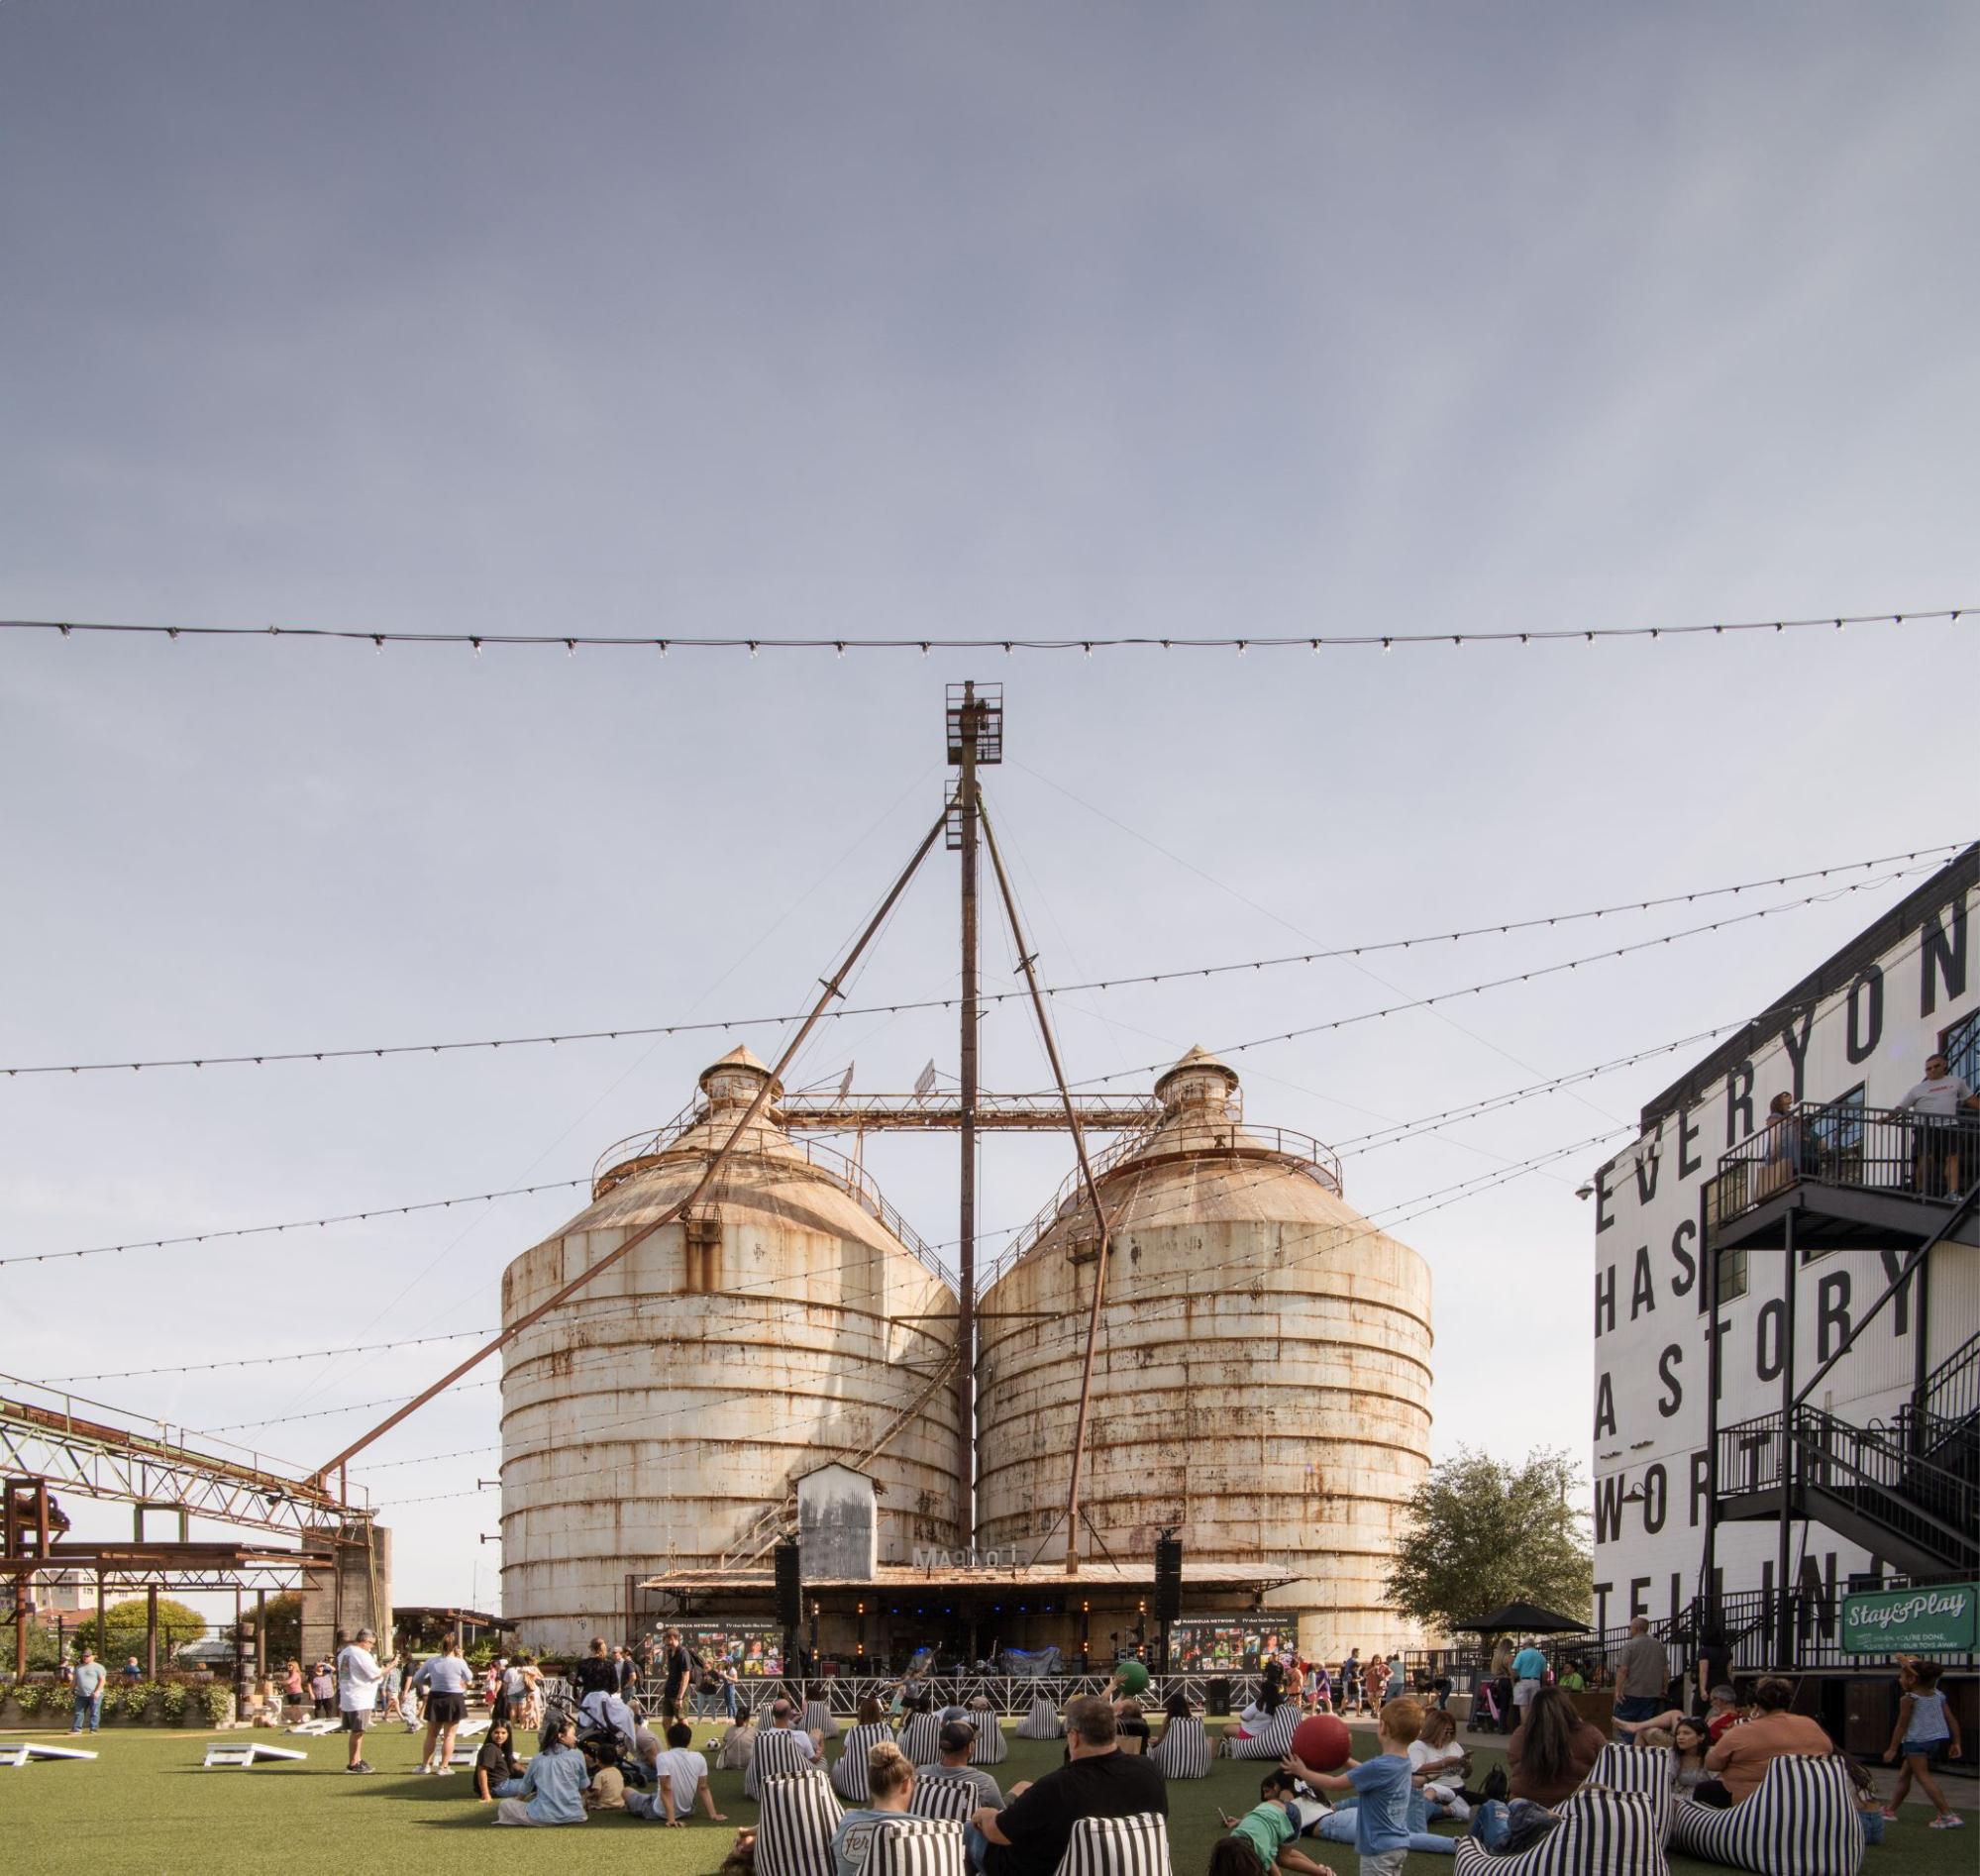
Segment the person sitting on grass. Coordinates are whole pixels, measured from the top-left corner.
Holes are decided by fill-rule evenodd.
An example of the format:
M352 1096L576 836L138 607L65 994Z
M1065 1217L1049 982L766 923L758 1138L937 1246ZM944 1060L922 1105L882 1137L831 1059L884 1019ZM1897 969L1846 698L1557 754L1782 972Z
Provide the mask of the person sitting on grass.
M1931 1756L1943 1748L1948 1759L1959 1760L1963 1750L1957 1719L1945 1695L1937 1690L1943 1664L1907 1657L1901 1660L1900 1685L1903 1695L1884 1763L1896 1763L1901 1753L1904 1760L1893 1794L1882 1816L1893 1822L1915 1779L1935 1810L1928 1827L1936 1829L1963 1827L1963 1819L1953 1811L1929 1770Z
M1314 1772L1292 1754L1281 1765L1319 1793L1353 1792L1356 1800L1353 1809L1354 1843L1360 1859L1361 1876L1400 1876L1411 1844L1410 1818L1411 1777L1407 1749L1421 1731L1424 1711L1415 1699L1406 1696L1387 1702L1377 1717L1378 1756L1365 1761L1349 1760L1339 1774ZM1445 1839L1427 1840L1441 1847Z
M692 1749L692 1729L685 1720L677 1720L667 1724L667 1750L643 1752L656 1787L652 1793L630 1792L624 1796L624 1809L631 1816L679 1827L687 1822L698 1799L711 1822L726 1823L726 1816L716 1811L704 1755Z
M1607 1741L1600 1730L1582 1719L1563 1689L1542 1686L1529 1701L1520 1723L1507 1742L1507 1767L1510 1777L1510 1797L1551 1808L1582 1787ZM1618 1719L1615 1725L1620 1729L1627 1723Z
M1419 1736L1409 1744L1408 1754L1414 1786L1426 1803L1428 1818L1449 1817L1462 1822L1469 1818L1469 1806L1462 1793L1470 1772L1469 1755L1456 1738L1456 1722L1446 1711L1432 1708L1424 1713Z
M1210 1867L1213 1876L1219 1868L1219 1852L1223 1852L1231 1876L1262 1876L1273 1868L1301 1872L1303 1876L1332 1876L1332 1871L1308 1858L1294 1845L1305 1824L1297 1799L1300 1783L1293 1773L1277 1767L1260 1780L1260 1802L1238 1820L1221 1814L1230 1833L1213 1848ZM1240 1846L1245 1854L1225 1850L1226 1845Z
M868 1753L869 1807L844 1810L832 1841L837 1876L862 1876L876 1829L887 1821L907 1815L915 1783L915 1770L897 1744L884 1740L872 1744Z
M505 1719L491 1720L486 1737L477 1752L473 1775L475 1797L479 1803L493 1803L519 1794L522 1789L523 1765L514 1752L509 1724Z
M585 1758L576 1745L576 1725L568 1716L557 1720L540 1754L527 1766L518 1794L500 1799L495 1821L502 1825L549 1825L582 1824L586 1818L583 1795L590 1781Z

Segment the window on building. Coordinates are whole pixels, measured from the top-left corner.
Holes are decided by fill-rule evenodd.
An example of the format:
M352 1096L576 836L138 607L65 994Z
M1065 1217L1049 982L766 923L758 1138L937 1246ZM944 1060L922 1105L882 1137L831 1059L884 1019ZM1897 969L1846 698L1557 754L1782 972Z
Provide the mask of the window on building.
M1980 1010L1976 1010L1943 1032L1940 1047L1942 1053L1947 1057L1950 1073L1963 1078L1972 1086L1980 1089Z
M1748 1285L1748 1252L1743 1248L1720 1253L1719 1264L1719 1284L1718 1301L1722 1303L1745 1295Z

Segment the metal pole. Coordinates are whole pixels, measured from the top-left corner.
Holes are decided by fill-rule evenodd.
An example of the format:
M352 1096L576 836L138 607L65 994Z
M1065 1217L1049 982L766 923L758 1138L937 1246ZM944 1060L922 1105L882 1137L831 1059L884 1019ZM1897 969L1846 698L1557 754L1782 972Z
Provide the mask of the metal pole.
M1708 1364L1706 1417L1708 1471L1702 1592L1706 1600L1709 1620L1716 1623L1719 1617L1717 1576L1717 1543L1720 1482L1719 1462L1719 1400L1722 1361L1720 1347L1720 1249L1712 1243L1702 1217L1700 1240L1705 1246L1708 1320Z
M1784 1276L1782 1328L1781 1442L1779 1457L1780 1517L1777 1541L1775 1666L1786 1670L1793 1652L1793 1623L1788 1577L1792 1555L1791 1530L1797 1451L1793 1435L1795 1411L1794 1366L1797 1289L1796 1211L1788 1210L1784 1222Z
M995 838L988 808L980 803L982 828L1044 1045L1073 1137L1077 1158L1097 1226L1094 1285L1088 1326L1067 1508L1066 1575L1079 1574L1079 1499L1096 1339L1110 1248L1110 1227L1087 1151L1082 1125L1064 1074L1052 1026L1038 986L1034 956L1027 946L1013 893Z
M157 1611L159 1591L157 1583L147 1585L147 1613L146 1679L156 1682L157 1676Z
M697 1203L715 1183L733 1150L767 1105L776 1087L831 1001L841 994L841 986L884 923L947 823L947 804L822 991L741 1119L711 1159L693 1190L648 1224L629 1234L611 1251L587 1267L546 1301L510 1325L432 1385L329 1460L306 1483L321 1490L331 1474L506 1344Z
M961 828L961 905L962 994L960 1050L961 1104L958 1353L955 1387L960 1448L960 1523L965 1542L973 1547L976 1535L976 1336L975 1325L977 1175L977 1116L979 1086L979 978L980 956L979 905L979 820L977 746L981 710L973 682L966 682L961 714L959 797Z

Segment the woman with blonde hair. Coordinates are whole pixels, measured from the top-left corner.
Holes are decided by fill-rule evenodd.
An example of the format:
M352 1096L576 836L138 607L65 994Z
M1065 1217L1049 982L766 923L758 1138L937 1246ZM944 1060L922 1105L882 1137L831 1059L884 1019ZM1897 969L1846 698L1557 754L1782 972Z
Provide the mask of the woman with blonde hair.
M869 1747L867 1762L869 1808L847 1810L843 1814L832 1843L837 1876L861 1876L877 1829L908 1813L915 1782L914 1768L899 1746L890 1740L882 1740Z

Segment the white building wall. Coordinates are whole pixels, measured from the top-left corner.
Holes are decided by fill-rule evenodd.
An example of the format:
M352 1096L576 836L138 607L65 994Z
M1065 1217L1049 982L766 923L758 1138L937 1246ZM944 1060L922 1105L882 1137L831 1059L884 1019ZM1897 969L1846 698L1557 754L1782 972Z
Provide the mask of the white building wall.
M1944 890L1846 982L1772 1025L1744 1057L1647 1122L1642 1138L1596 1174L1594 1457L1597 1625L1678 1614L1700 1591L1706 1526L1708 1337L1701 1245L1703 1189L1722 1155L1764 1125L1769 1098L1784 1090L1800 1100L1830 1101L1861 1088L1866 1108L1890 1108L1923 1075L1926 1060L1980 1001L1980 965L1971 936L1979 911L1969 859L1938 877ZM1780 1409L1784 1254L1756 1249L1748 1256L1746 1293L1720 1305L1720 1426ZM1902 1253L1831 1252L1800 1265L1795 1305L1797 1386L1834 1349L1902 1266ZM1858 1424L1888 1417L1906 1397L1914 1374L1916 1315L1907 1294L1887 1306L1812 1401ZM1935 1365L1980 1327L1980 1274L1972 1248L1947 1244L1932 1262L1927 1367ZM1776 1524L1721 1523L1716 1551L1721 1591L1769 1589L1776 1569ZM1795 1524L1791 1575L1838 1589L1875 1560L1823 1526Z

